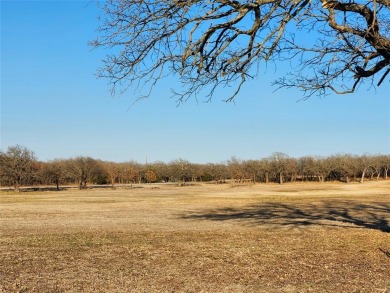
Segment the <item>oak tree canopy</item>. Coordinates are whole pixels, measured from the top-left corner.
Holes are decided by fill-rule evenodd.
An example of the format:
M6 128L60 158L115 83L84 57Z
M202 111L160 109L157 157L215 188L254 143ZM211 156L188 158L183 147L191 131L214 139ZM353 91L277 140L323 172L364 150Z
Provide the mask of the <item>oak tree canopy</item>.
M98 72L98 76L108 78L116 90L138 89L139 97L148 96L151 90L160 79L176 76L182 84L181 90L173 89L180 101L202 94L207 100L212 98L216 90L227 86L232 87L231 95L225 100L232 100L239 92L243 83L251 79L270 63L277 65L287 60L291 65L291 72L274 81L275 87L300 88L305 98L315 95L325 95L331 92L342 94L355 92L362 83L377 86L381 85L390 71L390 0L252 0L246 1L224 0L203 1L189 0L104 0L102 17L97 39L91 42L91 46L109 49L109 53Z

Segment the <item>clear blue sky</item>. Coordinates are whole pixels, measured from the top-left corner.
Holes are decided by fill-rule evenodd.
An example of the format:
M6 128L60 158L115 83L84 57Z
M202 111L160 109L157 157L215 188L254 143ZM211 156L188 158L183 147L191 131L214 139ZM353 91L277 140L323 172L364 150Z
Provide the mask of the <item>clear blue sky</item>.
M339 96L332 95L322 99L314 97L306 101L297 102L303 94L295 90L282 90L275 92L269 83L278 76L273 68L261 72L260 76L246 85L234 104L221 102L225 97L215 97L211 103L192 100L178 107L175 101L170 98L170 88L176 85L169 79L160 84L149 99L137 103L128 111L134 99L131 89L126 95L111 97L107 81L94 76L106 51L92 51L86 43L96 37L98 9L91 2L73 1L1 1L1 149L6 150L8 146L18 144L25 146L34 151L39 160L48 160L56 158L68 158L80 155L106 160L119 161L135 160L141 162L147 157L149 161L166 161L181 158L194 162L221 162L233 156L243 159L256 159L265 157L276 151L284 152L291 156L318 155L326 156L337 153L364 154L390 154L390 85L387 81L378 89L361 88L356 94Z

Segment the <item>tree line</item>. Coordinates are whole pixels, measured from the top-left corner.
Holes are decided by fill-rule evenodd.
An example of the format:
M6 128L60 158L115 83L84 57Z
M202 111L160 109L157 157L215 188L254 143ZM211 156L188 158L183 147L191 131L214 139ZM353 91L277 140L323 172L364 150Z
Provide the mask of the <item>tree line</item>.
M235 157L220 163L192 163L184 159L178 159L168 162L139 163L134 161L122 162L110 162L82 156L66 159L57 159L44 162L37 159L33 151L19 145L11 146L5 151L0 151L0 185L4 187L13 187L17 193L22 186L33 186L40 185L55 186L57 190L66 185L76 185L80 189L87 188L88 184L99 185L107 185L113 188L118 184L133 187L133 184L172 182L182 186L190 182L203 182L224 183L228 181L236 183L262 183L311 182L339 181L348 183L353 181L362 183L366 180L388 179L390 164L390 155L365 155L337 154L326 157L305 156L297 158L291 157L284 153L276 152L267 157L256 160L241 160Z

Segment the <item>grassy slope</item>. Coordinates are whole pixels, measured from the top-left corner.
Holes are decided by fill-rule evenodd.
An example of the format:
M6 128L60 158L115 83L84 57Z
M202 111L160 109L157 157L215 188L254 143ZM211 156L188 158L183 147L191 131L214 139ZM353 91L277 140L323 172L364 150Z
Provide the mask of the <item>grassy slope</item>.
M156 189L146 187L132 190L108 190L101 189L17 194L0 192L0 291L9 292L390 292L390 257L386 255L390 248L390 204L390 182L380 181L361 184L317 183L254 186L208 185L184 187L160 186Z

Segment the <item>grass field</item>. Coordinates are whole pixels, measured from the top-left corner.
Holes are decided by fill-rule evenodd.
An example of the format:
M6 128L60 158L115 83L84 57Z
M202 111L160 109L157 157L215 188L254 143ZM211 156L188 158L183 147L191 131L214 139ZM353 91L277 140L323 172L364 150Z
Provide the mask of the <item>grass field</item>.
M13 193L4 191L0 193L0 292L367 292L390 293L390 180L360 184L324 183L263 184L248 186L217 185L209 184L182 187L155 185L132 189L100 189Z

